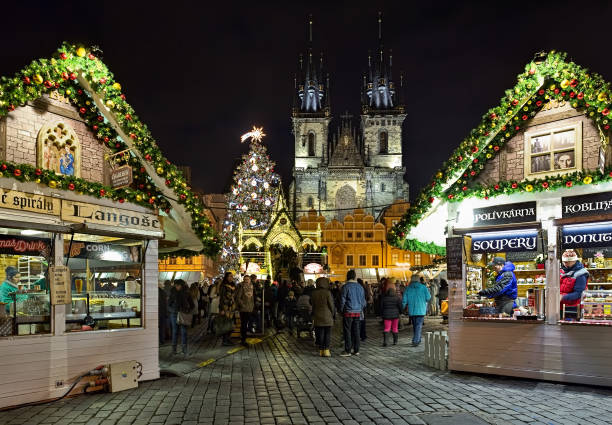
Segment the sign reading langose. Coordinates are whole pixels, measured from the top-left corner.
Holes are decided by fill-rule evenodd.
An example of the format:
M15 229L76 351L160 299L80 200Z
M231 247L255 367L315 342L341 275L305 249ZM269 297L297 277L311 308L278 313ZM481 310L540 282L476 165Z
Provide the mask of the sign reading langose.
M56 305L68 304L71 303L70 269L67 266L59 265L49 267L49 272L51 299L51 304Z
M50 215L60 215L60 200L56 198L40 195L31 194L22 192L5 189L0 189L0 208L5 208L40 213Z
M562 218L586 216L601 214L608 214L612 213L612 192L605 192L599 193L562 198Z
M536 201L528 202L493 206L494 207L477 208L473 210L473 226L481 226L505 224L515 223L530 222L536 221Z
M148 214L108 207L72 201L63 200L62 204L61 215L62 220L80 223L89 223L152 231L161 231L162 227L159 219L156 215Z

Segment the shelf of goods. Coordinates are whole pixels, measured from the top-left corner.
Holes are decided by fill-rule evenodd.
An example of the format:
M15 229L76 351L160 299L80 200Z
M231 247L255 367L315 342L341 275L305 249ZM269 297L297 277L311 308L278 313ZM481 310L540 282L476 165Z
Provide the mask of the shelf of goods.
M603 321L605 320L612 321L612 290L588 290L583 292L582 309L582 321Z

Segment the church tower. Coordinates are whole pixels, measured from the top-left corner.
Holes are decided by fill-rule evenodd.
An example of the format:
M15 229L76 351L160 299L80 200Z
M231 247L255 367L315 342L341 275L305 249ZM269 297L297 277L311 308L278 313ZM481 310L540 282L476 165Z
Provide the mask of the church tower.
M294 82L294 99L292 111L292 119L295 151L294 156L293 182L290 188L289 199L290 207L294 214L298 210L303 210L313 208L321 208L320 199L324 199L324 184L318 171L328 163L329 157L328 137L329 125L331 120L329 88L329 77L324 71L323 54L316 58L313 53L313 23L311 15L308 22L308 48L306 54L299 57L298 70Z
M368 166L391 168L402 167L402 125L406 116L403 101L403 75L398 87L393 80L392 69L392 51L385 52L382 35L382 14L378 14L378 49L374 55L368 54L368 73L363 76L361 125L364 138L364 146L366 159Z
M295 85L294 104L292 113L293 131L295 142L295 168L316 168L327 162L328 152L327 153L328 128L331 120L329 98L329 77L324 74L323 55L321 54L318 59L314 57L312 43L312 16L308 23L308 48L305 56L300 55L298 67L298 73L295 78Z

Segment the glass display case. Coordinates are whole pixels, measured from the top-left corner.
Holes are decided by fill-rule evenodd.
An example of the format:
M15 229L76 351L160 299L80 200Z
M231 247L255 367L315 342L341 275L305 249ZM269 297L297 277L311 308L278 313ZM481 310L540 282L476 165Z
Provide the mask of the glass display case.
M8 305L8 313L5 304L4 313L0 315L0 336L19 335L28 335L50 333L50 319L51 311L49 294L43 292L22 291L10 293L10 296L14 301Z
M581 320L586 322L593 321L610 321L612 324L612 290L586 290L583 292Z
M80 330L83 324L90 326L94 324L96 329L108 329L128 327L137 327L141 326L141 298L140 294L129 294L106 291L94 291L87 293L72 293L71 311L66 316L67 327L70 330Z

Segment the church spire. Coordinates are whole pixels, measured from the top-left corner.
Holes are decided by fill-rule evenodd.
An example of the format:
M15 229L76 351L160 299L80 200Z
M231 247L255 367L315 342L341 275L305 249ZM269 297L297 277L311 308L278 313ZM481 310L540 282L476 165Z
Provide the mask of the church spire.
M326 75L324 70L323 53L320 54L319 58L315 58L313 51L313 22L312 15L309 15L307 26L307 51L304 59L300 56L299 74L297 78L296 91L297 100L293 109L293 115L297 116L306 114L310 116L313 114L325 116L329 116L329 90L328 83L329 79Z
M391 112L403 112L403 107L401 104L393 81L392 70L392 51L385 52L383 41L383 17L381 12L379 12L377 21L378 25L378 49L373 59L371 53L368 53L368 66L367 81L364 82L364 92L362 108L365 112L380 110Z

